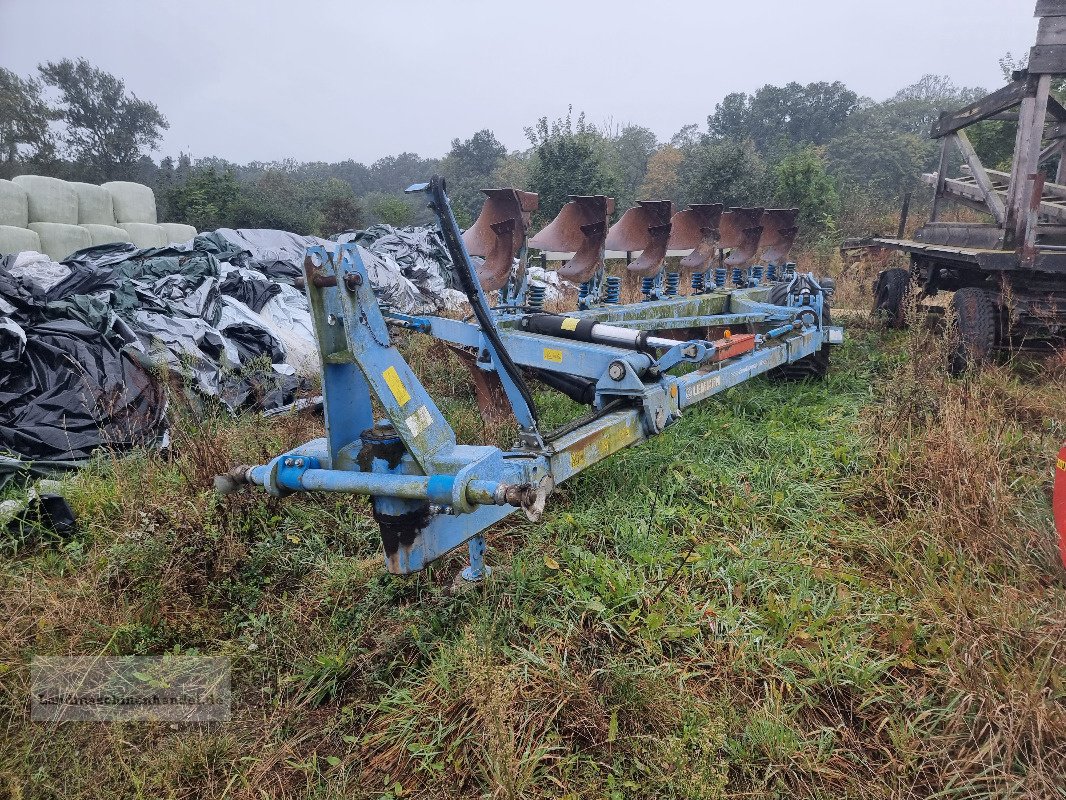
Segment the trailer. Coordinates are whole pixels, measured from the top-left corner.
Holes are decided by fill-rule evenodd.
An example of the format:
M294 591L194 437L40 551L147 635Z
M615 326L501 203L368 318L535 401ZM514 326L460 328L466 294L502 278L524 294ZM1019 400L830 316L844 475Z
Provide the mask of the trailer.
M1053 78L1066 76L1066 0L1039 0L1035 14L1040 20L1037 42L1031 51L1027 69L1013 73L1011 84L957 111L942 114L930 135L941 144L938 170L922 177L934 190L931 218L911 239L905 238L906 204L897 237L846 241L844 250L865 249L881 257L900 251L909 257L910 267L882 270L874 286L874 311L894 327L904 326L909 296L916 291L918 303L941 292L953 292L949 306L949 371L958 375L991 357L997 350L1062 346L1066 334L1066 109L1051 93ZM985 120L1015 121L1018 127L1011 172L985 168L972 145L966 129ZM944 221L944 212L951 204L978 211L987 221L968 223ZM961 173L953 177L948 174L953 160L961 158Z
M380 305L355 245L309 248L302 281L313 315L322 368L325 434L261 465L241 465L215 480L221 493L254 484L279 497L298 492L345 492L369 496L380 531L386 569L395 575L409 575L465 543L470 555L463 577L474 582L486 575L484 531L515 511L538 520L555 486L623 449L664 432L691 407L757 375L770 372L787 379L826 375L830 345L842 342L843 331L829 324L829 287L783 261L795 236L794 213L699 206L673 214L669 201L641 202L611 227L612 198L574 196L554 221L531 239L526 235L538 195L513 189L490 189L479 220L462 234L451 211L443 178L407 190L426 194L437 218L458 279L474 313L470 319L405 315ZM517 421L517 440L510 449L457 443L455 432L397 347L398 336L429 335L463 355L483 414L506 413ZM548 313L526 270L530 244L568 252L560 273L582 284L578 308L569 314ZM543 430L529 380L566 394L590 410L553 431ZM640 253L625 269L640 279L644 301L622 305L619 276L607 274L603 258L608 240L623 251ZM691 248L674 271L665 268L670 241ZM682 275L689 277L690 292L681 290Z

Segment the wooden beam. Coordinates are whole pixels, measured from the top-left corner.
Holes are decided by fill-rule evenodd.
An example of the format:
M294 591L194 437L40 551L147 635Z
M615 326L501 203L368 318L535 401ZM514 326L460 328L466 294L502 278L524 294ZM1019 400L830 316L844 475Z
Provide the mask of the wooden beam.
M1010 184L1006 200L1008 245L1021 246L1029 239L1030 219L1030 207L1033 195L1033 188L1039 168L1039 158L1050 90L1051 75L1043 74L1038 77L1035 95L1025 97L1020 106L1018 132Z
M945 138L941 143L941 150L937 172L932 206L930 220L934 222L938 219L941 208L944 188L947 177L947 170L949 159L951 143L949 139Z
M1066 16L1066 0L1038 0L1034 16L1037 17L1062 16Z
M1058 123L1066 122L1066 108L1053 96L1049 95L1047 110L1053 116Z
M952 179L947 179L944 186L943 195L951 199L962 203L970 207L987 212L987 208L984 204L982 191L974 184ZM1051 202L1043 201L1040 206L1040 214L1047 217L1057 224L1066 224L1066 206ZM922 181L931 186L937 185L937 175L933 173L927 173L922 176Z
M1045 182L1044 187L1044 193L1066 201L1066 184L1055 182ZM985 170L990 177L999 178L1004 178L1009 179L1009 173L995 170Z
M931 131L931 138L938 139L965 127L984 120L1015 107L1024 99L1032 96L1036 86L1035 78L1028 77L1023 80L1016 81L989 95L955 112L942 115Z
M988 174L976 153L964 130L958 130L951 137L962 154L977 185L981 190L988 208L998 225L1003 226L1006 221L1006 210L1002 199L994 189Z

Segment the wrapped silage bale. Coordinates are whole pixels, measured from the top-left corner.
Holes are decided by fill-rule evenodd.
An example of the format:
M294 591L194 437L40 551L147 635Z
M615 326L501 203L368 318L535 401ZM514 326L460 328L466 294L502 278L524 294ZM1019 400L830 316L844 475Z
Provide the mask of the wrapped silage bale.
M115 226L116 222L111 194L106 188L93 184L78 182L69 182L78 197L78 224L85 226L90 224L94 225Z
M113 225L93 224L85 224L81 226L86 228L90 234L93 246L121 242L132 242L130 235L126 230Z
M117 226L129 233L129 240L139 248L148 248L165 247L168 243L166 233L161 226L153 224L130 222L132 223L121 223Z
M112 196L115 218L118 223L131 223L154 224L158 221L154 193L149 187L137 183L121 181L115 181L102 184L102 188L106 189Z
M177 223L159 223L159 227L163 228L169 243L173 243L178 244L187 242L191 240L197 235L197 231L194 226Z
M0 225L0 255L31 251L41 252L41 242L37 233L27 228L14 226Z
M7 180L0 180L0 226L10 226L22 228L26 228L29 222L28 211L28 197L26 192L22 187Z
M29 228L39 236L41 247L37 250L47 255L54 261L60 262L78 250L91 247L93 243L89 231L85 228L77 225L45 222L31 222Z
M23 175L13 178L13 182L25 190L28 197L28 211L29 223L55 223L69 225L78 225L78 196L68 182L46 176Z

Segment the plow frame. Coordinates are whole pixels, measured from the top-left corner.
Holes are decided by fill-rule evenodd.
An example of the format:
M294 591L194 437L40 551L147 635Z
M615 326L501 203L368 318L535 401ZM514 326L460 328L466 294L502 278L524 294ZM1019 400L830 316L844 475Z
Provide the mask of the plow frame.
M792 280L805 291L788 292L788 305L770 305L768 285L651 302L599 307L558 317L510 308L490 310L479 285L466 287L477 322L393 313L379 306L356 246L343 244L332 254L321 247L310 247L304 266L305 284L321 353L326 434L260 465L238 467L223 477L235 483L256 483L277 497L300 491L346 492L370 496L381 531L386 569L396 575L410 574L467 542L471 561L463 576L476 581L486 573L484 530L520 509L531 521L539 518L552 488L621 449L658 434L681 418L684 410L758 374L812 355L827 343L840 343L843 332L824 323L822 293L811 275ZM489 445L463 445L393 341L389 327L426 335L474 354L478 367L499 377L511 412L519 423L519 440L508 451ZM519 376L524 369L589 383L591 412L551 432L541 432L534 405ZM478 280L447 200L443 180L412 188L428 192L457 269ZM685 329L725 331L720 340L651 337L655 331L686 333ZM696 369L680 376L668 371L687 363ZM374 400L386 418L373 420ZM745 328L748 332L731 336L729 326ZM553 329L557 335L528 331Z

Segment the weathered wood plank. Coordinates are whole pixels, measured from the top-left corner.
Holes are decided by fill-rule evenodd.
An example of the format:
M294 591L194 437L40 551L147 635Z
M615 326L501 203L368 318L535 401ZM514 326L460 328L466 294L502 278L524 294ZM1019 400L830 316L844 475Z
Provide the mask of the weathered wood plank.
M1003 200L994 189L988 174L976 153L969 139L964 130L959 130L951 137L959 149L971 171L972 176L984 195L985 203L998 225L1004 225L1006 220L1006 212Z
M1039 74L1060 74L1066 72L1066 44L1049 44L1047 45L1037 45L1031 48L1028 69L1030 73Z
M1043 17L1066 16L1066 0L1038 0L1034 16L1037 17Z
M948 179L944 182L943 195L957 201L965 201L969 207L978 207L986 211L983 200L983 192L974 184L952 179ZM1066 223L1066 205L1050 202L1041 202L1040 213L1057 223ZM938 176L934 173L927 173L922 176L922 180L929 185L936 186L938 181Z
M936 174L937 180L934 184L934 194L930 220L937 221L942 205L942 200L944 187L947 176L947 169L949 161L951 143L946 137L941 143L941 151Z
M1044 187L1044 193L1066 201L1066 185L1055 182L1045 182ZM985 170L992 179L999 178L1009 177L1009 173L993 170Z
M1028 77L1022 80L1016 81L960 110L942 115L931 131L931 138L939 139L962 128L984 120L1017 106L1023 99L1032 95L1036 88L1036 80Z

